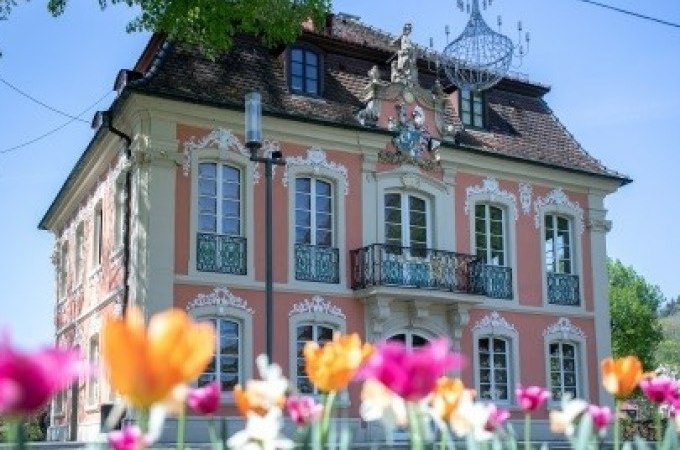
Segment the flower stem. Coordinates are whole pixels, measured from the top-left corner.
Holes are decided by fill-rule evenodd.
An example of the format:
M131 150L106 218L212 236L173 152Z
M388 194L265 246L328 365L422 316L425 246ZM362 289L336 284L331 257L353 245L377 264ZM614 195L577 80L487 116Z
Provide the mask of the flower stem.
M660 410L657 406L655 413L655 425L656 443L656 447L657 449L661 449L662 441L662 419Z
M529 413L525 413L525 419L524 442L524 449L527 450L531 450L531 414Z
M329 391L326 395L321 423L320 436L321 446L324 447L329 443L327 442L330 428L330 422L332 413L332 409L333 405L337 392L338 391Z
M24 426L23 421L19 420L12 420L7 423L7 442L16 444L15 447L18 450L23 450L27 448L23 426Z
M410 439L411 445L410 450L423 450L423 439L421 427L421 420L417 404L412 402L407 402L407 408L409 417Z
M614 417L614 427L613 431L614 437L614 450L620 450L620 419L619 415L620 407L620 400L615 398Z
M149 411L147 408L143 408L139 410L139 412L138 425L142 433L145 435L148 433L149 429Z
M186 419L186 415L184 406L180 410L178 417L177 441L177 450L184 450L185 446Z

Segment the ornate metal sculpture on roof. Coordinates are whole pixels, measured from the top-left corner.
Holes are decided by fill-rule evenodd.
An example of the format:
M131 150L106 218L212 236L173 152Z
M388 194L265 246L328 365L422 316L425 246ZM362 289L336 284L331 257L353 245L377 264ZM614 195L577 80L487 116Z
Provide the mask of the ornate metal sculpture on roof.
M529 33L524 36L527 45L526 50L522 43L522 23L518 22L518 31L520 35L520 42L516 47L510 38L498 32L493 31L484 20L480 11L479 0L468 0L467 10L470 14L469 21L461 34L446 46L442 53L440 62L449 81L459 88L472 91L479 91L490 88L500 81L508 73L514 55L521 59L526 54L529 42ZM458 0L458 7L463 11L463 0ZM483 0L484 9L489 4L493 0ZM501 20L499 16L498 23L500 28Z

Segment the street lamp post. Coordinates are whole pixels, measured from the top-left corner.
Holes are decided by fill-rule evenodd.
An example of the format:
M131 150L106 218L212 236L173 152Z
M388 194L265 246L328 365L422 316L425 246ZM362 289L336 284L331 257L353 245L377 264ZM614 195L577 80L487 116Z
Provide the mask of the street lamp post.
M260 92L251 92L245 95L245 124L246 146L250 151L250 160L259 163L263 163L265 168L266 193L265 198L265 262L266 266L265 283L266 305L266 353L270 362L273 361L273 256L272 243L273 239L272 232L272 174L274 165L286 165L280 151L274 151L267 155L258 155L262 145L262 119L261 96Z

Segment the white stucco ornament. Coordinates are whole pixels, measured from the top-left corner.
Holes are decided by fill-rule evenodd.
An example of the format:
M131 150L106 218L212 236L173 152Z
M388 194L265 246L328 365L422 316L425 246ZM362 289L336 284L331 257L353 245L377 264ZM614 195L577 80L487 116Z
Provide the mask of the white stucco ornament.
M289 314L289 317L299 314L308 313L319 313L338 317L344 320L346 316L342 310L338 306L334 305L329 301L318 295L317 295L309 299L305 299L301 302L294 304Z
M478 329L489 328L494 331L505 331L509 332L516 333L516 329L514 325L510 323L496 311L493 311L476 322L472 329L474 331Z
M530 214L531 210L531 206L533 193L533 188L531 184L522 182L523 183L519 183L519 188L520 202L522 209L523 214L526 215Z
M564 317L560 317L557 322L549 325L543 332L543 337L550 336L555 336L560 338L565 339L572 337L576 337L585 338L586 336L584 332L578 327L571 323L569 319Z
M225 287L218 287L208 294L198 294L195 299L189 302L186 308L187 312L196 308L206 306L217 306L215 307L226 306L243 310L252 315L254 314L253 309L249 307L246 300L233 294Z
M518 217L517 210L517 200L516 195L507 191L501 190L498 180L490 176L483 180L482 185L472 186L468 186L466 189L465 211L466 215L469 215L475 197L485 196L489 201L503 201L508 203L513 217L516 221Z
M336 174L344 180L344 194L347 195L349 191L348 172L346 167L336 162L328 161L327 156L325 151L317 147L311 147L307 152L306 157L297 156L287 157L282 180L283 186L288 186L289 182L289 168L292 166L301 166L311 168L314 174L318 175L323 168Z
M550 206L554 205L567 208L574 217L577 223L577 229L580 235L584 230L585 226L584 221L584 213L582 208L577 201L571 201L566 194L561 188L556 188L549 192L546 196L538 198L534 203L534 218L535 226L538 230L540 228L542 215L545 209Z

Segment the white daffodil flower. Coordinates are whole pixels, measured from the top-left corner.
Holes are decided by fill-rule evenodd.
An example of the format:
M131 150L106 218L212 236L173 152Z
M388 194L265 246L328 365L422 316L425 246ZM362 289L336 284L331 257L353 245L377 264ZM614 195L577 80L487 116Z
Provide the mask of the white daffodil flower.
M550 427L552 432L558 434L564 434L567 436L573 436L575 429L575 423L577 418L585 411L588 406L588 403L580 399L575 399L573 400L569 397L564 397L561 403L562 411L554 410L550 411Z
M248 414L245 428L235 434L227 440L227 446L233 450L288 450L294 448L294 441L280 435L282 424L282 411L278 408L272 408L266 415L261 416L252 412Z
M455 434L460 437L471 435L475 441L485 441L491 439L494 433L486 428L491 414L491 405L487 405L473 402L472 394L466 390L462 395L459 405L455 413L450 417L450 425Z
M408 415L405 401L400 397L392 392L377 380L371 379L367 379L362 386L361 399L360 414L364 421L374 421L381 420L388 432L392 431L397 427L406 427L408 424Z

